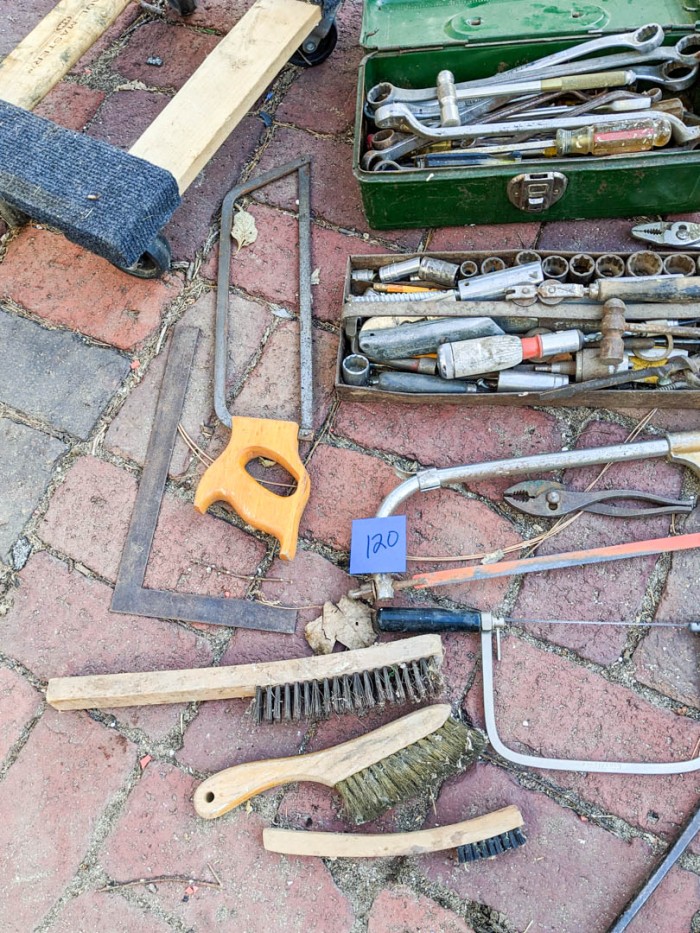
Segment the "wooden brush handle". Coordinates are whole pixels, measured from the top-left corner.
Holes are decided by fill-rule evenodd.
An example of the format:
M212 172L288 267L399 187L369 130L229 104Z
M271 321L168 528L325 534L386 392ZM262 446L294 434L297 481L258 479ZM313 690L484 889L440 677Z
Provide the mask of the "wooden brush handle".
M263 829L263 843L266 850L283 854L335 858L347 858L413 856L457 847L485 840L520 827L524 822L519 808L511 805L473 819L446 826L413 832L390 834L359 834L312 832L267 828Z
M220 816L266 789L297 781L310 781L332 786L434 732L444 724L451 712L450 704L439 704L424 708L360 737L319 752L279 759L271 759L234 766L211 776L198 787L193 797L196 813L203 818L212 819Z
M288 421L239 417L233 417L231 438L225 450L207 469L199 482L194 501L195 508L203 514L214 502L223 501L229 504L248 524L277 538L280 543L280 558L290 560L295 557L299 523L310 494L310 482L308 474L298 455L298 424ZM247 472L246 465L260 455L282 465L297 482L297 489L289 496L281 496L265 488Z
M106 708L225 699L255 696L256 688L334 678L422 659L435 658L438 663L442 663L443 649L440 635L423 635L364 648L325 655L269 662L257 662L244 665L135 673L103 674L49 679L46 700L55 709L68 710Z

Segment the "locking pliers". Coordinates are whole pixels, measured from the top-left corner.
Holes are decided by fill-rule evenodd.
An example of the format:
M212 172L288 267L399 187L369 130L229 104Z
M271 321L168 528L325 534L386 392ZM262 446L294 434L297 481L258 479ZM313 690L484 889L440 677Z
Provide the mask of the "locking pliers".
M700 247L700 223L696 223L684 221L670 222L660 221L640 224L632 228L631 235L637 239L667 247L684 249Z
M503 500L513 507L531 516L556 518L579 510L610 516L630 518L675 513L690 513L696 504L693 498L675 499L636 490L604 490L581 492L566 489L561 483L549 480L532 480L519 483L506 490ZM630 500L649 503L649 507L603 504L608 500Z

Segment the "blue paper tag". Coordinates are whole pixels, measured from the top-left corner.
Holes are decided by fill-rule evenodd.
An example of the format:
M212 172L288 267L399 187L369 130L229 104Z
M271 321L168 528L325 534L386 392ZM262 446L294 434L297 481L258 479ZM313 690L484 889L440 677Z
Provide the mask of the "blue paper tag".
M353 520L352 525L350 560L350 573L355 574L404 572L406 568L406 515L380 518L361 519Z

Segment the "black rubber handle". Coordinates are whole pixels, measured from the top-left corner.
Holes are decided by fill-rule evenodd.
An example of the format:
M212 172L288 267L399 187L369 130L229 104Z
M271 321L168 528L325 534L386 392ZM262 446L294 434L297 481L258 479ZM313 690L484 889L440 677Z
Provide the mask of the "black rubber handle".
M385 608L377 610L376 616L379 631L408 633L479 632L481 627L481 613L477 610L469 610L457 611L438 609L418 609Z

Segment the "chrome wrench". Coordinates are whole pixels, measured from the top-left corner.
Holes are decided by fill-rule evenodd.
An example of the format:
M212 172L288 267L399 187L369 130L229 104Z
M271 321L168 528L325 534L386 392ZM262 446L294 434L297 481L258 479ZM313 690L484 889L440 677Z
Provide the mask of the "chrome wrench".
M499 73L488 80L492 82L510 80L512 75L521 75L565 63L610 48L628 48L640 53L650 51L660 45L664 37L664 31L659 24L647 24L630 33L600 37L518 67ZM410 89L399 88L388 82L383 82L369 89L366 102L372 107L391 102L429 101L436 98L436 88ZM483 80L458 83L458 89L464 89L483 84Z
M409 109L402 104L389 104L378 109L376 115L377 125L382 128L393 128L406 130L426 139L438 141L447 140L457 140L487 136L503 136L526 134L548 133L556 129L572 129L588 126L591 122L591 116L567 117L550 120L516 120L505 123L485 123L456 127L428 127L416 119ZM674 141L680 144L694 143L700 139L700 127L690 127L677 117L664 112L648 110L628 114L627 119L653 120L670 124ZM596 124L619 122L619 114L598 114L595 119Z

